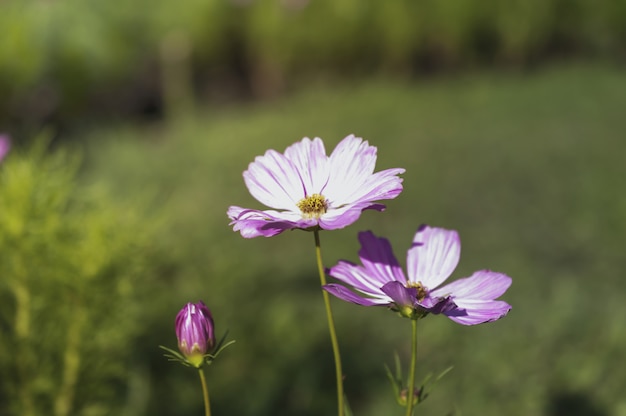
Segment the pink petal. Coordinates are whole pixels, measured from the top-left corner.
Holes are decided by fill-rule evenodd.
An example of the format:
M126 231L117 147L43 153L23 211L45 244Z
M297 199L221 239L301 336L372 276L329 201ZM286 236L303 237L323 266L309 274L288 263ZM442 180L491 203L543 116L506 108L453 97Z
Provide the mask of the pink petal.
M417 292L417 288L407 288L401 283L396 281L392 281L385 284L381 289L396 305L401 306L407 306L413 308L415 305Z
M396 197L402 192L403 188L402 184L403 179L397 176L405 172L405 170L401 168L394 168L375 173L369 177L359 189L359 193L353 193L354 202L374 201L384 199L392 199Z
M508 289L512 282L511 278L504 274L487 270L482 270L474 273L471 277L459 279L432 292L433 296L443 296L451 293L455 299L490 300L498 298Z
M396 281L400 282L404 286L407 282L401 267L394 255L392 249L390 242L384 238L378 238L372 232L368 231L359 233L358 237L361 245L359 256L366 271L370 276L378 282L378 288L389 282Z
M510 311L511 307L509 304L503 301L489 300L463 300L455 299L455 304L460 308L445 314L452 320L463 325L473 325L495 321L505 316Z
M244 238L252 238L261 236L270 237L278 234L288 229L301 228L308 228L315 225L315 220L304 220L298 216L288 212L280 212L269 210L265 211L246 209L236 206L232 206L228 209L227 214L231 220L230 225L233 225L233 231L239 231Z
M328 272L330 276L338 280L371 297L376 297L380 299L385 299L386 297L381 289L382 285L378 279L374 278L361 266L345 261L339 261L338 264L331 268Z
M371 306L388 304L389 300L372 299L359 296L345 287L341 285L335 284L329 284L324 286L323 285L323 289L340 299L363 306Z
M349 205L339 208L329 209L328 212L321 216L319 220L319 224L321 228L326 230L341 229L357 221L364 210L371 209L383 211L385 207L381 204L367 203L365 204Z

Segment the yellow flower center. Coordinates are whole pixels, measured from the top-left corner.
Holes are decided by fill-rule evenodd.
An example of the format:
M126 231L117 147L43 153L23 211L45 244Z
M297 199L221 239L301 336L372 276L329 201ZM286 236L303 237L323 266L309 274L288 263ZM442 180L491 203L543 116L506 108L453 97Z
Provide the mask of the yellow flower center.
M313 194L302 199L297 203L297 207L302 211L303 217L308 219L313 218L318 218L322 215L327 212L328 207L328 203L325 197L319 194Z
M415 282L408 282L407 284L407 288L416 288L417 290L417 297L418 301L422 300L427 296L428 292L426 288L419 282L413 283Z

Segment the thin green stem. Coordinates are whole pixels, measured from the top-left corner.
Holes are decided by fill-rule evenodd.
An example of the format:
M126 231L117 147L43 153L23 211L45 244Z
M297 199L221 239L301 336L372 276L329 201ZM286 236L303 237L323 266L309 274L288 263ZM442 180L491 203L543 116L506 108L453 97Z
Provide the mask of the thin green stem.
M32 348L20 348L18 351L18 358L16 361L18 378L17 378L19 402L21 409L20 414L26 416L32 416L36 414L34 400L34 396L32 386L34 380L33 373L34 364ZM32 345L31 338L31 324L32 319L31 312L32 306L31 297L31 293L27 284L22 279L15 282L13 289L15 297L15 336L19 345L27 346ZM18 269L22 270L22 266Z
M411 359L409 380L409 384L407 394L407 407L406 416L412 416L413 414L414 395L415 389L416 355L417 357L417 319L411 320L412 324L412 338Z
M322 290L328 321L329 329L335 362L338 403L338 416L344 416L344 402L343 381L343 377L339 347L331 308L329 294L324 290ZM320 243L319 230L315 230L314 233L316 249L316 256L321 286L326 285L326 281L321 252L321 247Z
M203 395L205 407L205 416L209 416L211 415L210 406L209 395L205 376L203 368L202 367L198 369L200 378L201 380Z

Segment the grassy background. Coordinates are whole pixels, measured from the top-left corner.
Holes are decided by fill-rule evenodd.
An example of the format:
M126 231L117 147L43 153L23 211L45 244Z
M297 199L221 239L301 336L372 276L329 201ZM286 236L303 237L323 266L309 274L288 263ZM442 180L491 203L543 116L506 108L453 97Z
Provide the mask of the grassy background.
M452 279L469 275L473 270L488 268L509 274L515 283L503 298L514 305L510 315L497 323L467 328L437 316L421 322L418 377L455 365L419 410L425 414L626 415L622 389L626 382L623 283L626 194L623 190L626 119L626 77L618 70L595 66L547 69L534 74L476 74L411 83L379 80L331 88L313 85L296 95L267 103L228 108L206 108L194 115L163 125L143 127L113 126L89 136L84 183L103 180L112 184L122 199L150 195L155 207L166 212L166 224L157 242L163 249L162 266L147 292L145 332L133 351L139 388L129 390L136 410L154 414L197 414L201 408L195 375L162 359L156 344L175 345L173 318L185 301L203 299L213 311L219 334L227 328L237 342L209 371L215 414L331 415L334 408L333 364L314 264L313 235L292 231L271 239L245 240L230 230L225 213L229 205L261 207L246 191L241 174L251 160L269 148L280 150L304 136L324 138L328 151L349 132L364 137L379 148L378 169L406 167L404 191L383 214L368 212L351 228L321 234L326 265L341 259L357 260L356 232L369 229L390 239L402 264L415 229L422 223L460 230L463 247L461 262ZM408 361L410 323L382 309L359 307L334 300L348 395L355 415L398 414L382 364L391 364L394 350Z

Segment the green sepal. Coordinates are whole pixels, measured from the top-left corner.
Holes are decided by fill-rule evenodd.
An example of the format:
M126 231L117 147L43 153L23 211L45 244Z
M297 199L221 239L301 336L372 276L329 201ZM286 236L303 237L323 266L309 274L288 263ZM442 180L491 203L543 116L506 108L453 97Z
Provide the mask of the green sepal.
M201 368L204 363L210 365L224 349L233 344L235 340L225 342L228 332L227 331L214 348L215 352L203 355L203 362L199 365L195 365L179 352L164 346L159 345L159 347L168 353L163 355L170 361L178 362L186 366L196 368Z
M397 403L401 406L406 407L409 395L408 387L404 382L404 378L402 374L402 368L399 356L396 351L394 354L394 362L395 372L392 372L390 368L386 365L385 366L387 376L392 385ZM413 395L414 405L417 405L427 398L435 384L449 372L453 369L453 365L440 372L433 380L433 374L432 372L426 375L421 384L422 385L417 386Z
M205 355L204 354L206 364L211 364L220 353L229 346L235 343L235 340L232 340L225 343L226 338L228 334L228 330L226 332L220 340L214 349L215 353L213 354L209 353Z

